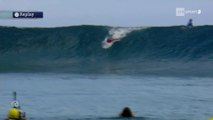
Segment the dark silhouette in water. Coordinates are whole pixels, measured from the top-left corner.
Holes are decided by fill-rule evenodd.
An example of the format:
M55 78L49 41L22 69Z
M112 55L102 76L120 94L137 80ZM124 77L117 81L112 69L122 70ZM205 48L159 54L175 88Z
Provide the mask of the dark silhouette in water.
M193 27L193 23L191 22L194 20L190 19L189 20L189 21L187 25L189 27Z
M130 108L129 107L125 107L120 114L120 117L134 117L132 112Z

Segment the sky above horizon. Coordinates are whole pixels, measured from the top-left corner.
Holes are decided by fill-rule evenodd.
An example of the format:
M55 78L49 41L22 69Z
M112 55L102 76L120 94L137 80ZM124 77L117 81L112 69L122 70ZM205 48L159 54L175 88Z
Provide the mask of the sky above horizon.
M213 6L213 0L15 0L0 0L0 13L6 11L43 11L44 15L44 19L10 19L0 18L0 26L7 26L30 27L52 27L61 26L84 25L97 25L120 26L164 26L183 25L187 24L188 19L192 17L194 25L213 25ZM188 13L183 16L176 16L176 8L185 8L185 10L191 11L202 10L201 14Z

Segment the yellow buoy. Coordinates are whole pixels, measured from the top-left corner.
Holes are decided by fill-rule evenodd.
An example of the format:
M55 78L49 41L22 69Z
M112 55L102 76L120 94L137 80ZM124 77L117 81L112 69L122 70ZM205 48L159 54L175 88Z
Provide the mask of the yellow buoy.
M213 120L213 116L209 118L209 120Z
M8 118L13 119L19 119L20 115L20 114L19 110L15 108L11 108L8 112Z

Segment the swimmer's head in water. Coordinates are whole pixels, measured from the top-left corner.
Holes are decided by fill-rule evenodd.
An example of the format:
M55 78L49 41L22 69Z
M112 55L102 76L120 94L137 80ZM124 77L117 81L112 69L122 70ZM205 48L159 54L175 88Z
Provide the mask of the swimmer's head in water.
M125 107L120 114L121 117L133 117L133 114L130 108L129 107Z

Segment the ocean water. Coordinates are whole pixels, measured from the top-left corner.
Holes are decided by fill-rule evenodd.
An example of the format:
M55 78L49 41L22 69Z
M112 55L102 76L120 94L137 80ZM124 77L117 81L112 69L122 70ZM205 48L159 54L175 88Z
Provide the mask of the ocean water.
M35 72L58 72L62 73L64 72L68 73L99 74L129 74L171 76L186 76L213 77L213 26L198 26L190 28L182 26L161 27L135 28L120 28L104 26L87 26L82 26L61 27L55 28L26 28L4 27L0 27L0 73ZM113 44L111 48L105 49L102 48L102 42L105 38L110 36L120 40Z
M213 26L208 25L204 26L187 27L183 26L157 27L139 27L135 28L84 25L77 26L50 28L32 28L0 27L0 119L5 119L12 99L12 92L16 91L23 110L25 111L29 120L91 120L110 119L108 120L121 119L118 115L122 109L127 106L131 108L136 117L130 119L143 120L206 120L213 115L213 46ZM119 40L109 48L105 50L102 46L102 42L109 37Z
M213 89L213 83L212 78L198 77L171 77L149 76L119 75L107 74L108 75L100 74L78 74L56 73L0 73L0 118L3 119L7 116L7 111L10 107L10 103L12 99L12 92L17 91L17 96L22 108L26 113L29 120L74 120L76 119L81 120L88 119L92 120L107 119L123 119L118 117L119 112L126 106L130 107L134 113L136 117L131 119L146 120L206 120L213 115L213 97L212 93Z

